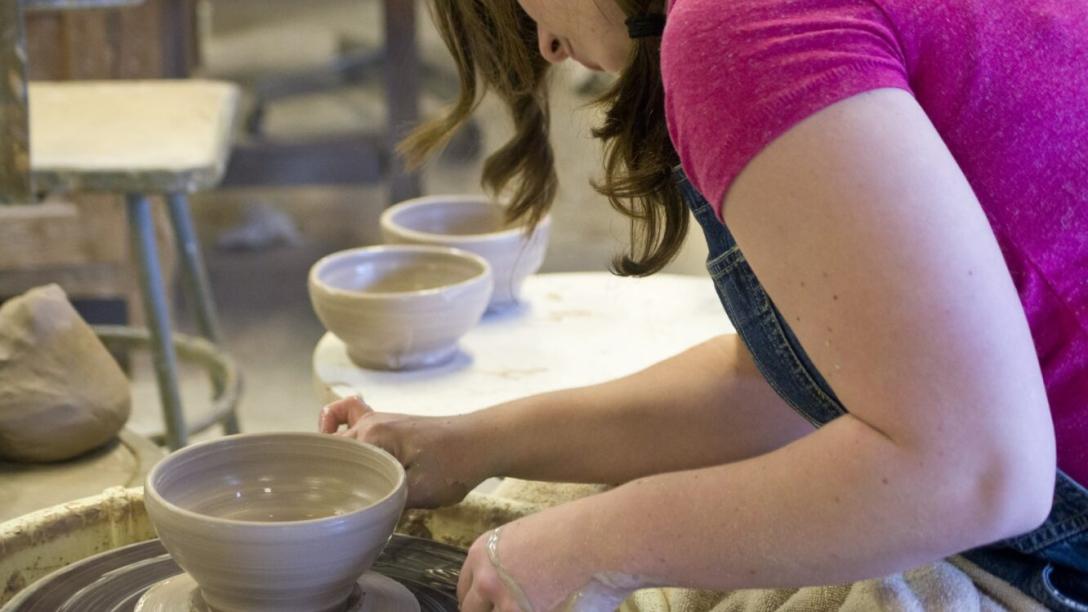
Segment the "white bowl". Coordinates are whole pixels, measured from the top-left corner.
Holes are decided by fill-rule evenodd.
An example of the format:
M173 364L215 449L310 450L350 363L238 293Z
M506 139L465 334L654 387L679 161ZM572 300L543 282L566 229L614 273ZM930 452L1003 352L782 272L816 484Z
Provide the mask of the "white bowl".
M199 584L206 603L220 611L265 610L275 612L325 611L343 607L361 574L371 566L390 538L407 499L405 473L399 462L385 451L349 438L312 433L270 433L233 435L193 445L174 452L154 466L146 478L144 499L148 514L162 542L177 563Z
M380 219L383 240L390 244L427 244L449 246L472 252L485 258L491 265L494 278L494 289L489 308L495 310L504 308L516 303L524 279L539 269L545 256L551 225L550 215L545 216L529 236L524 225L508 225L505 215L505 207L483 196L465 195L439 195L418 198L399 203L384 211Z
M387 245L341 251L324 257L311 267L308 284L311 301L317 315L327 329L343 341L352 360L361 367L392 370L419 368L442 364L456 353L458 339L478 322L486 309L493 287L490 267L486 260L474 254L447 247L409 245Z

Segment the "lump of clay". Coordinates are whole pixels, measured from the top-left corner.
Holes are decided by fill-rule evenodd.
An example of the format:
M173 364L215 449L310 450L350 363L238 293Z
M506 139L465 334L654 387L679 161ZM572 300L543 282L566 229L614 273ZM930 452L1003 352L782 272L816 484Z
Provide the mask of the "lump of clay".
M98 447L112 439L125 423L130 413L130 388L125 374L92 330L77 313L58 286L51 285L34 289L0 306L0 457L12 460L33 462L56 461L73 457Z

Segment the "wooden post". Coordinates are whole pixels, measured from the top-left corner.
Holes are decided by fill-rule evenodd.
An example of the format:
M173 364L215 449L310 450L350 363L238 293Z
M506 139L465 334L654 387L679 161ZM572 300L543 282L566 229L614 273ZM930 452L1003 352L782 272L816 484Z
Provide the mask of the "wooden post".
M409 173L395 151L396 144L417 125L419 118L419 99L420 66L416 44L416 0L384 0L385 34L385 69L387 117L387 147L389 154L389 172L391 204L418 196L421 191L418 173Z
M188 0L163 0L160 4L162 27L161 39L163 63L163 76L169 78L186 78L190 75L194 59L194 50L196 38L195 5Z
M33 190L30 172L27 85L27 59L25 30L21 0L0 0L0 93L0 204L31 203Z

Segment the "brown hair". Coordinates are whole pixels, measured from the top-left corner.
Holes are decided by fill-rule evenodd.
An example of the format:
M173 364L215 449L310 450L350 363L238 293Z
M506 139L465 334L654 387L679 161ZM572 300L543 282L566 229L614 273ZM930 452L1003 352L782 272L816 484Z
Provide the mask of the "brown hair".
M467 121L489 89L506 103L514 122L514 137L485 161L482 184L496 194L510 188L510 219L525 218L534 226L549 209L556 193L557 181L549 135L549 118L546 85L549 63L537 52L537 26L514 0L433 0L430 10L440 33L456 63L461 88L458 100L444 115L420 127L402 143L401 150L412 164L419 164L430 154L445 145L457 128ZM649 275L659 270L676 256L688 228L688 212L672 179L672 169L679 161L668 135L664 114L664 98L659 65L660 38L634 39L628 65L611 88L595 102L606 108L605 122L592 133L605 142L604 180L592 184L616 209L631 219L631 245L628 253L615 257L613 271L623 275ZM628 16L664 11L664 0L614 0Z

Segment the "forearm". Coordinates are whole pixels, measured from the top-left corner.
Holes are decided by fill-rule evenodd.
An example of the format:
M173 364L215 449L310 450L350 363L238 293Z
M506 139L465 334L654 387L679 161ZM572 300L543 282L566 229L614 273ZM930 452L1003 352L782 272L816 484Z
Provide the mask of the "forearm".
M661 584L718 589L839 584L898 572L1033 527L1015 512L1016 493L1002 483L1007 475L976 468L949 469L949 457L903 446L848 415L802 440L764 456L729 465L647 478L555 510L567 514L556 519L572 527L564 544L575 547L583 576L611 570L633 576L652 577Z
M621 483L645 475L731 462L767 452L811 431L811 427L782 402L754 367L744 345L733 335L719 336L631 376L598 385L543 394L503 404L473 415L487 447L496 459L495 471L500 475L551 481Z

